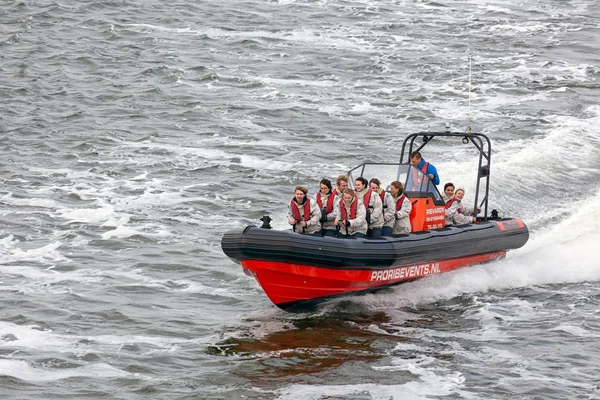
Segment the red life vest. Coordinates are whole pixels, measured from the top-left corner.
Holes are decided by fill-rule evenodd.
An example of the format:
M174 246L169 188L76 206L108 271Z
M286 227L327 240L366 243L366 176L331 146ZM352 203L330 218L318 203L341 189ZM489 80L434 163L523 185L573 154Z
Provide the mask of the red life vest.
M406 196L403 192L402 196L400 196L396 202L396 211L400 211L402 207L403 202Z
M385 214L387 207L386 203L384 199L385 199L385 194L386 194L385 190L381 189L379 195L381 199L382 203L382 212L385 217Z
M348 218L347 212L344 202L343 204L343 199L340 199L339 206L341 211L342 219L343 220L356 219L358 199L356 195L355 194L352 203L350 207L350 218Z
M448 200L448 201L445 205L445 209L449 209L454 202L457 201L456 197L451 198L453 199ZM461 210L460 208L457 210L459 214L460 212L461 214Z
M370 189L368 189L367 194L366 192L363 198L363 202L366 210L368 210L370 202L371 194L372 194L372 190Z
M333 210L333 206L335 198L336 197L332 190L330 193L326 203L326 211L329 215ZM320 191L319 191L316 196L316 200L318 204L321 209L323 208L322 199L322 195Z
M422 184L426 182L427 171L429 163L426 160L423 165L420 169L423 172L424 176L419 177L415 166L415 169L412 169L412 180L413 190L419 189L420 191L420 186L422 186Z
M302 221L309 221L310 219L310 199L306 196L303 208L304 212L304 218L300 217L300 212L298 206L299 206L297 202L296 203L295 198L292 198L292 199L290 203L291 210L295 220L298 223Z

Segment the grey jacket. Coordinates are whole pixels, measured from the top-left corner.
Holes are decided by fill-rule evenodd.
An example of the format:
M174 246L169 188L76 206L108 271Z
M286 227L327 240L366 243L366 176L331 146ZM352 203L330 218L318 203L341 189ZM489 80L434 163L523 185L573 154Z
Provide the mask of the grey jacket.
M372 192L368 206L370 210L370 222L368 226L369 229L376 228L381 228L384 224L382 204L381 200L378 194L374 192ZM370 189L366 188L362 191L356 191L356 194L362 203L365 195Z
M446 226L453 225L469 224L473 222L473 209L464 205L461 201L457 200L452 203L450 207L445 210L446 216Z
M330 229L335 230L336 228L334 222L336 215L335 208L338 201L338 197L336 196L336 192L334 188L330 194L325 195L321 194L321 199L323 207L321 210L321 218L325 210L328 200L330 196L334 196L333 204L333 208L331 212L327 214L327 221L322 223L322 229ZM318 192L314 197L313 200L318 207L317 198Z
M393 228L396 220L395 215L395 202L390 192L385 192L383 204L383 216L384 222L383 226L385 226Z
M321 215L321 211L318 206L317 202L307 197L305 201L310 201L310 219L306 221L306 227L303 228L301 224L299 223L294 224L295 219L294 215L292 211L292 207L296 207L298 209L301 220L304 220L304 205L298 205L295 200L291 201L288 208L288 217L289 223L293 225L293 229L298 233L302 233L311 234L320 231L321 227L320 222Z
M411 225L409 216L412 210L412 204L408 197L405 196L400 210L394 212L395 220L393 231L393 234L402 234L411 232ZM392 197L394 204L393 210L396 210L396 202L400 199L401 195L396 198Z
M352 235L358 232L362 233L366 235L367 231L366 214L365 208L361 200L355 197L352 203L356 200L358 202L356 210L356 219L348 219L350 222L350 226L347 227L345 226L340 227L340 234L344 234ZM351 208L352 204L347 205L340 199L336 204L336 216L335 223L342 220L342 216L341 207L344 207L349 218L351 217Z

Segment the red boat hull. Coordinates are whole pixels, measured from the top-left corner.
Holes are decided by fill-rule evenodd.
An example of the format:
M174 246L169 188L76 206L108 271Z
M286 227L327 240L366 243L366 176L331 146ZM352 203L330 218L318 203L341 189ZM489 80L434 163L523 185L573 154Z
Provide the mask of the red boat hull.
M421 278L425 276L446 272L467 266L500 258L506 255L505 251L448 259L413 265L405 265L395 266L383 269L346 269L338 267L330 268L271 261L248 260L241 260L241 264L246 274L254 277L274 304L283 309L287 309L302 302L313 301L321 301L331 297L347 294L356 294Z

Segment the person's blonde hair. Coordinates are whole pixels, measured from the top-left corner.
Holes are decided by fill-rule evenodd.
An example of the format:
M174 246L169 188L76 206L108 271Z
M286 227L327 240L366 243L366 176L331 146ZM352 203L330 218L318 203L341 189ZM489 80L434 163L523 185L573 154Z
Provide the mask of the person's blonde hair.
M336 183L339 187L340 182L342 181L349 182L349 180L348 176L344 175L339 175L336 181Z

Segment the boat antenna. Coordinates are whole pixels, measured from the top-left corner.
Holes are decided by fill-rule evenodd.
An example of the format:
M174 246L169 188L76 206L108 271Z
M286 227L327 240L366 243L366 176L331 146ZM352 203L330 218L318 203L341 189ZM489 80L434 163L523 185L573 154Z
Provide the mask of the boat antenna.
M471 53L469 50L469 71L468 100L468 126L466 132L467 134L471 134L471 85L472 65L472 60Z

